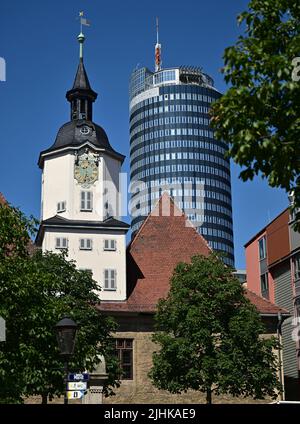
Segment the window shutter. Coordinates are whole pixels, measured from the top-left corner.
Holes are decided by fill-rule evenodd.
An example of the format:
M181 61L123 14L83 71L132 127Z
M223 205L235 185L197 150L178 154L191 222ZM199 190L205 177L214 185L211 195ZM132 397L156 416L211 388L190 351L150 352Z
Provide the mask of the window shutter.
M116 287L115 274L115 270L110 270L110 285L111 289L115 289Z
M85 208L85 193L83 190L81 193L81 210L84 210Z
M91 203L90 192L86 192L86 209L91 209Z
M56 238L56 248L60 248L60 238Z
M104 273L104 285L105 289L109 289L109 270L105 270Z

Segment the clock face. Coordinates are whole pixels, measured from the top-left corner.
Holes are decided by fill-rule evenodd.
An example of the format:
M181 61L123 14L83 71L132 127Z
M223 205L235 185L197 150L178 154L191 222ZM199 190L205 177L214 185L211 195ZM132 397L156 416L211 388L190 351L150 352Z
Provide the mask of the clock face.
M74 172L74 176L78 183L87 188L95 182L98 178L98 164L96 155L92 153L85 153L79 156L77 164L75 164Z
M90 133L90 128L88 126L84 125L80 130L81 134L86 135Z

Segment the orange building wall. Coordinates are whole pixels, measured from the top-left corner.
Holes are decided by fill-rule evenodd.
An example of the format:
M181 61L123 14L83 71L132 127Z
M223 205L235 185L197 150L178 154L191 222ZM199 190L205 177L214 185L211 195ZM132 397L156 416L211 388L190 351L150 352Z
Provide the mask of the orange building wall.
M245 250L246 260L247 285L247 289L248 288L257 294L261 296L260 279L260 264L259 255L258 240L266 234L264 233L260 233L259 236L248 245Z
M247 246L245 250L246 260L247 284L247 288L252 291L261 296L260 275L260 268L259 251L258 240L264 236L268 237L266 232L262 232ZM275 294L274 281L270 272L268 272L269 292L269 301L275 304ZM269 257L268 242L266 239L267 258Z
M267 240L268 262L268 266L283 258L289 255L290 251L289 234L289 228L288 224L289 220L289 209L287 209L266 227L266 231L267 237L266 242Z

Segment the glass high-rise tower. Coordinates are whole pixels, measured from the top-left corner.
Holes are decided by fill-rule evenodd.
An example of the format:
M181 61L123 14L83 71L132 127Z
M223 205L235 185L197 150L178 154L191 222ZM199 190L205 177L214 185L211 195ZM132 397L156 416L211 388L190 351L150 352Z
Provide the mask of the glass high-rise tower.
M162 192L167 191L214 250L226 252L225 262L234 267L234 255L231 196L230 161L223 155L228 149L226 142L216 140L209 124L209 111L211 103L222 95L214 87L213 79L198 68L184 67L161 69L157 65L155 73L144 67L133 71L130 81L130 174L132 197L132 233L136 232L155 205Z

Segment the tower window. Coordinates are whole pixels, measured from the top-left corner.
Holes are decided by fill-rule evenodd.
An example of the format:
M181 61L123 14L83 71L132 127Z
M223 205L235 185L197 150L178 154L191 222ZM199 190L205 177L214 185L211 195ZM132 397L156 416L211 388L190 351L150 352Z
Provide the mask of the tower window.
M80 244L79 246L80 250L92 250L92 239L80 239Z
M81 205L80 210L83 211L92 211L92 192L90 191L81 191Z
M61 213L66 211L66 202L64 201L60 201L62 202L58 202L57 205L57 213Z
M108 239L104 240L104 250L107 251L115 251L116 249L116 240L112 239Z
M59 237L60 238L56 238L56 242L55 247L57 249L67 249L68 247L68 240L67 238Z
M105 269L104 272L104 290L115 291L116 291L117 286L116 283L116 270L112 269Z

